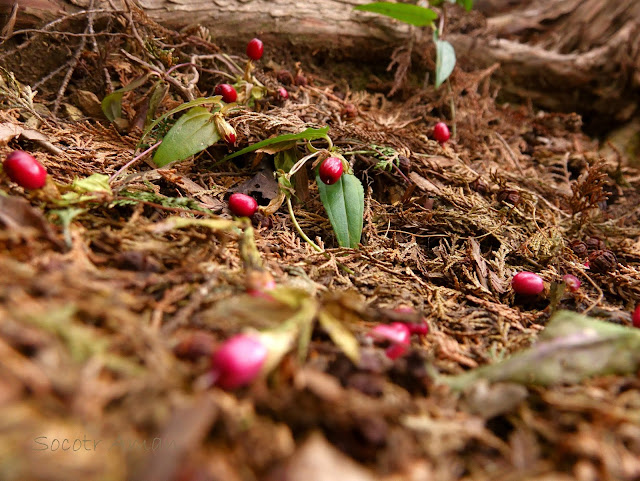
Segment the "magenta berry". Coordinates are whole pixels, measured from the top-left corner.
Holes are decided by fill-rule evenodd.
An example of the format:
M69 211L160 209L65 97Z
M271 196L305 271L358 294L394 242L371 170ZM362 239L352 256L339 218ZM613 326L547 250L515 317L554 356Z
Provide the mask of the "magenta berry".
M640 328L640 304L638 304L635 309L633 314L632 315L632 325L637 328Z
M323 161L319 168L318 173L320 178L322 182L328 185L335 184L339 180L342 175L343 171L343 163L341 159L337 157L330 157Z
M242 217L251 217L257 211L258 205L256 199L248 195L239 193L235 193L230 196L229 201L229 207L232 213L237 216Z
M249 58L253 60L258 60L262 57L264 49L263 43L259 38L254 38L247 44L246 53Z
M443 122L438 122L433 129L433 136L435 140L441 144L443 144L449 140L450 136L450 132L448 126Z
M37 189L41 188L45 185L47 173L44 167L31 155L23 151L14 151L8 155L3 164L4 171L6 172L10 179L26 189Z
M516 274L513 278L511 284L513 289L517 294L528 295L539 295L544 289L544 283L542 278L538 275L534 273L526 271L523 271Z
M216 86L214 90L214 95L221 95L224 102L229 103L235 102L237 99L237 91L233 86L229 84L224 83Z
M571 274L567 274L563 276L563 281L567 287L571 292L577 292L579 289L581 285L581 281L575 276Z
M277 90L277 95L280 99L285 100L286 100L289 98L289 94L287 90L283 87L279 87Z
M258 338L244 334L239 334L225 341L219 349L212 355L212 373L215 378L215 383L224 389L234 389L251 383L260 373L268 353L267 349Z
M372 329L368 336L372 337L376 342L383 343L388 343L391 345L385 350L385 354L391 359L394 360L401 356L406 352L409 345L411 333L407 325L397 322L389 324L381 324Z

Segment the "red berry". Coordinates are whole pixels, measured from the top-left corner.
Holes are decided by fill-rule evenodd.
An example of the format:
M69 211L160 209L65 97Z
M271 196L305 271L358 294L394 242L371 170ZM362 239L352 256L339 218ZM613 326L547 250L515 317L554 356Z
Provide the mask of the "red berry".
M450 134L449 130L447 126L444 122L438 122L433 129L433 136L436 141L442 144L449 140Z
M632 325L637 328L640 328L640 305L639 303L636 307L634 312L632 316Z
M331 185L337 182L340 178L343 172L343 164L341 159L337 157L329 157L321 164L318 171L321 181L327 185Z
M239 334L225 341L219 349L212 355L212 373L216 379L216 384L225 389L234 389L250 383L258 376L266 359L268 353L267 349L258 338L243 334Z
M31 155L23 151L14 151L8 155L3 164L4 171L6 172L10 179L26 189L37 189L41 188L45 185L47 173L44 167Z
M277 90L277 94L279 98L283 100L287 100L289 97L288 91L283 87L279 87Z
M567 274L563 276L563 280L567 287L571 292L577 292L579 289L581 285L581 281L575 276L570 274Z
M259 38L254 38L247 44L246 53L249 58L253 60L258 60L262 57L264 49L263 43Z
M229 207L232 213L237 216L244 217L251 217L257 211L258 205L256 199L248 195L243 194L239 193L235 193L230 196L229 201Z
M214 90L214 95L221 95L224 102L229 103L235 102L237 99L237 92L233 86L229 84L224 83L216 86Z
M513 289L517 294L530 295L536 295L541 293L544 289L544 283L542 278L538 275L531 272L523 271L516 274L513 278L511 284Z
M420 337L427 335L429 331L429 327L424 318L423 318L418 322L403 322L407 327L412 335L414 334ZM416 312L412 306L402 305L395 308L394 311L400 314L416 314Z

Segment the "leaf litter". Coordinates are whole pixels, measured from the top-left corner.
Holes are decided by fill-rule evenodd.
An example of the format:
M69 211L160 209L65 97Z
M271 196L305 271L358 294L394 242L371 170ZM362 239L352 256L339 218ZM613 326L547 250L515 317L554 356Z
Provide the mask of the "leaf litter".
M96 73L89 81L74 77L58 99L60 78L42 81L35 97L28 85L46 77L36 61L17 64L11 60L12 47L36 58L47 31L7 42L0 48L2 156L17 148L36 151L54 183L42 192L26 193L0 175L0 479L125 479L329 479L404 479L638 479L640 472L638 333L630 329L630 312L640 298L639 175L637 168L601 159L596 141L581 133L581 117L496 103L491 69L453 72L450 91L403 86L390 100L378 93L339 88L346 83L329 70L313 76L313 84L291 86L288 102L260 99L254 107L229 113L243 156L218 144L183 162L159 169L144 157L114 177L136 154L142 131L130 120L144 115L146 67L118 50L126 45L144 62L169 65L195 57L208 71L226 67L209 41L166 30L143 17L103 12L104 29L165 39L141 46L132 37L96 40L107 55L101 67L96 56L83 56L82 67ZM274 186L256 175L279 149L267 139L326 127L365 187L364 230L359 250L339 248L314 183L293 204L301 229L327 250L318 254L299 238L284 210L250 223L232 219L226 208L226 194L253 185L269 202ZM260 330L272 345L271 372L240 392L228 393L204 385L210 355L223 340L245 329ZM393 362L365 336L377 323L399 321L396 306L411 305L431 328L425 339L413 338L409 353ZM93 113L79 121L49 115L47 105L77 104L82 111L87 92L108 100L117 126ZM209 94L220 77L203 69L198 82L180 91L153 100L159 113L178 107L185 98ZM617 259L614 269L597 272L584 266L592 255L571 249L572 242L600 238ZM516 298L508 284L519 270L537 271L549 288L537 299ZM431 129L455 101L458 139L442 146L428 137ZM246 294L248 278L260 272L273 274L278 286L267 299ZM256 73L264 85L278 85L278 67L266 67ZM578 293L561 289L564 274L572 274L584 281ZM66 452L51 443L81 439L82 450ZM117 91L101 78L104 66ZM52 56L63 46L53 39ZM74 28L63 20L57 28Z

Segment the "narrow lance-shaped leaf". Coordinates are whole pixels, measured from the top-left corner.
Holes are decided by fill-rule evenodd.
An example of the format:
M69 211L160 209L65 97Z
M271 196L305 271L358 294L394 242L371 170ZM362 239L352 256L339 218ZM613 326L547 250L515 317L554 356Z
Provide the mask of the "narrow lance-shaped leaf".
M435 87L437 88L451 75L456 63L456 59L454 47L449 42L437 39L436 42L436 60L435 83Z
M532 347L495 364L478 368L459 375L442 377L438 380L456 389L463 390L479 380L486 380L490 382L513 382L530 385L574 384L594 375L627 374L635 373L640 367L640 330L605 322L569 311L558 311L551 319L537 342Z
M265 147L281 143L289 143L293 141L303 140L307 140L311 141L327 137L329 127L324 127L319 129L308 128L302 132L295 134L285 134L256 143L241 150L233 153L223 158L223 160L229 160L238 156L261 149Z
M165 136L161 144L153 157L153 161L158 167L162 167L174 161L183 160L199 152L216 143L220 138L219 134L212 120L213 114L203 107L194 107L182 116L178 120Z
M415 26L427 26L432 25L433 21L437 18L437 14L433 10L423 7L411 4L401 3L379 2L374 2L369 4L361 5L354 7L355 10L372 12L390 17Z
M318 188L322 202L326 210L340 246L356 248L360 242L363 225L364 199L364 189L359 180L352 174L343 174L336 184L326 185L316 176Z

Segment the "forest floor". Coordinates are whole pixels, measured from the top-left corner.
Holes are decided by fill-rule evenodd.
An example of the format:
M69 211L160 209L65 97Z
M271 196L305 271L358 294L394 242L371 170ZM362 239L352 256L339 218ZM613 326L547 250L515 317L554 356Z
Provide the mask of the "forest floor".
M50 173L45 189L28 192L0 174L0 480L101 480L105 481L306 480L630 480L640 478L640 393L638 332L631 327L631 313L640 297L640 170L620 160L602 158L599 141L584 134L580 115L539 111L530 105L500 104L492 69L454 72L449 89L421 85L427 66L413 65L411 74L392 97L393 77L382 64L355 78L315 58L271 57L270 44L254 75L271 90L286 87L288 101L272 95L227 114L239 137L234 148L219 142L193 157L158 170L148 155L123 168L142 151L138 145L149 106L159 114L184 103L184 95L206 96L233 71L230 59L244 66L245 53L214 46L204 29L181 35L154 24L115 16L95 24L97 36L52 35L78 26L63 20L45 31L17 34L1 45L0 156L20 148L33 154ZM365 188L363 242L357 249L339 248L309 167L293 208L301 229L325 250L317 253L296 231L286 208L223 228L214 220L233 219L226 204L230 192L252 193L264 207L278 195L270 150L220 162L226 154L274 136L325 127ZM288 341L270 372L246 387L230 392L207 383L211 354L224 339L249 329L283 333ZM622 327L611 336L604 330L576 347L574 331L534 351L551 318L565 310ZM429 334L413 338L408 353L392 362L366 334L378 323L427 321ZM103 118L100 102L106 94L153 71L158 72L124 95L117 125ZM513 294L511 278L520 270L537 272L545 281L545 292L531 298ZM457 130L444 146L430 138L434 123L443 120ZM278 284L272 295L253 297L246 292L270 274ZM533 360L515 368L477 371L533 352ZM562 282L565 274L575 275L583 284L574 293ZM582 334L579 315L566 321ZM415 314L394 311L399 306L413 306ZM454 375L477 372L472 381ZM289 322L306 315L307 325ZM25 85L36 85L33 99Z

